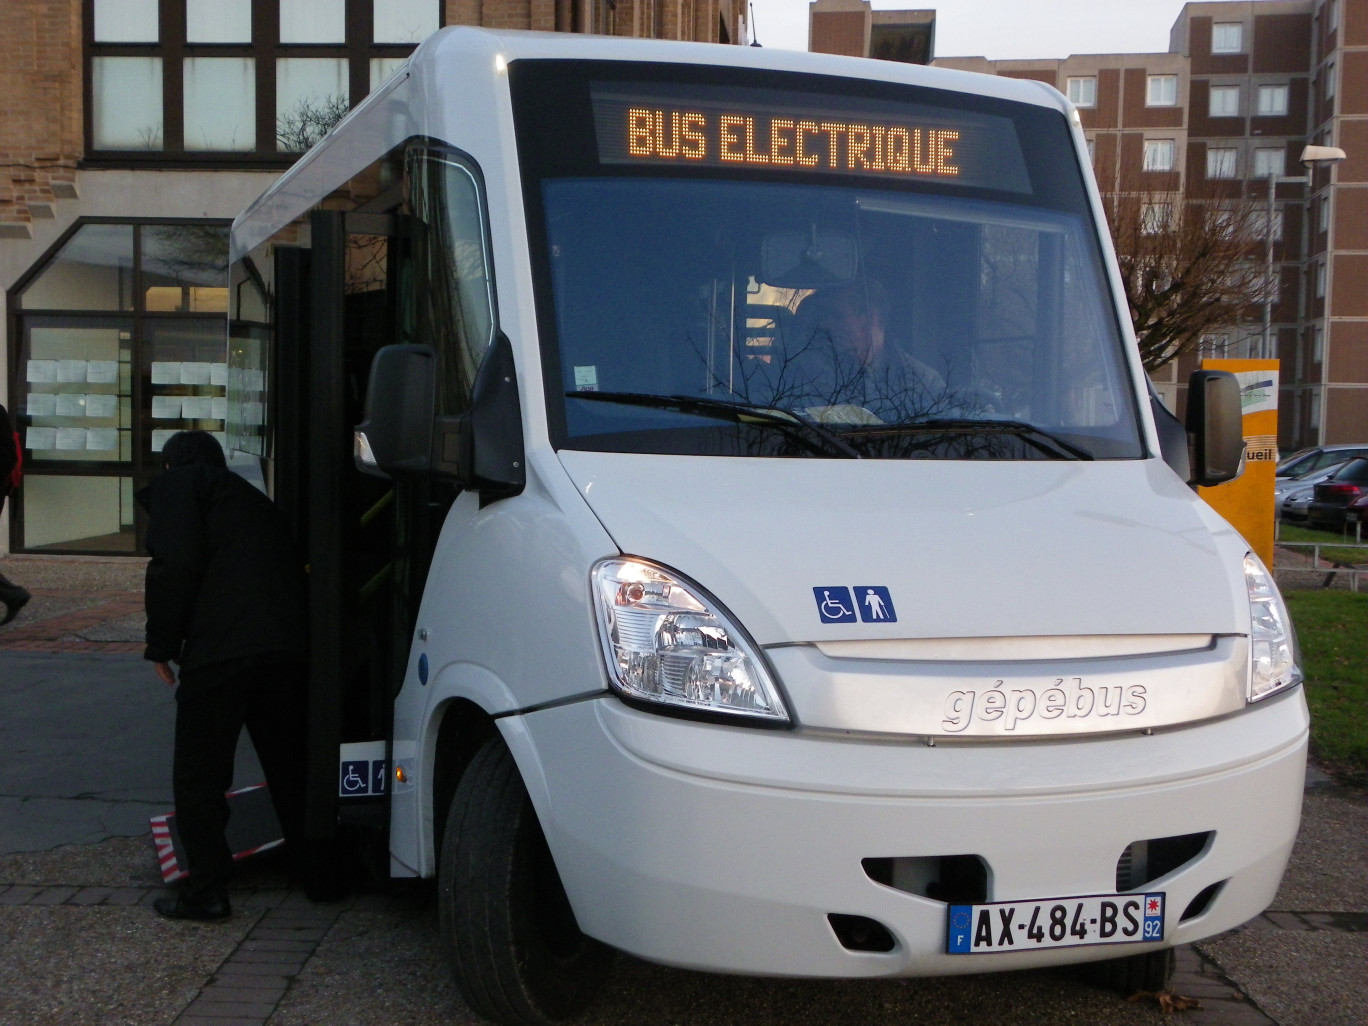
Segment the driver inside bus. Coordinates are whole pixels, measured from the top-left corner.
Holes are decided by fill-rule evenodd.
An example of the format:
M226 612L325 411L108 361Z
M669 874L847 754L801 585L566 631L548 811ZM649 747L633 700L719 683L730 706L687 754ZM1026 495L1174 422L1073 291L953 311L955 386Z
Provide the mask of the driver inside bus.
M813 291L800 304L794 319L795 337L790 340L780 373L783 394L776 393L776 405L807 408L818 419L845 419L860 409L884 422L905 422L931 414L945 395L946 383L936 370L908 353L890 336L890 305L887 291L878 280L861 279Z

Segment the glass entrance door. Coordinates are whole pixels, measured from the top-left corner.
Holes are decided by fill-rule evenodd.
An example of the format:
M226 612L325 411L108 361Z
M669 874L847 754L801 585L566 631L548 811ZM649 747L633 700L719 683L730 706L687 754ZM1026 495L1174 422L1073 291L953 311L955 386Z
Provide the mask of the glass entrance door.
M25 451L25 484L14 497L11 546L14 551L128 555L143 553L135 491L159 471L161 445L177 430L197 428L221 434L225 415L227 227L216 223L91 223L80 224L22 280L11 295L11 309L18 311L19 347L11 375L11 406Z

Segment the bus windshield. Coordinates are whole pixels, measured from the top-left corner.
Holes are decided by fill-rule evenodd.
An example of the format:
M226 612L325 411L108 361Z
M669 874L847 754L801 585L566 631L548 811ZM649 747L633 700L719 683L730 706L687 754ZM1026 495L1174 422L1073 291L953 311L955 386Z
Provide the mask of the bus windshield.
M532 182L544 227L542 328L547 340L547 393L557 447L614 451L833 458L1137 459L1143 451L1122 345L1086 203L1045 203L1031 193L1031 157L1013 150L995 164L983 156L1009 138L994 119L956 115L953 131L921 109L900 119L884 105L862 123L865 167L878 155L878 173L847 173L856 122L773 117L756 125L698 102L689 107L700 161L689 167L660 153L682 154L690 144L689 120L622 102L622 139L604 130L605 104L598 103L597 174L549 174ZM816 175L749 168L773 153L811 161ZM632 145L649 159L631 168ZM740 167L724 167L729 144Z

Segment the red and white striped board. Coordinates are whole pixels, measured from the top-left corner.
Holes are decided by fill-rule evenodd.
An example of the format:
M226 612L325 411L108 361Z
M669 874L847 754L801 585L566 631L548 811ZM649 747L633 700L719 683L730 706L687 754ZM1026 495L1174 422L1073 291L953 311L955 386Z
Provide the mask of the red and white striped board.
M226 835L234 860L241 860L284 844L282 834L266 784L259 784L226 793L231 810ZM169 883L188 876L174 811L150 818L151 832L163 881Z

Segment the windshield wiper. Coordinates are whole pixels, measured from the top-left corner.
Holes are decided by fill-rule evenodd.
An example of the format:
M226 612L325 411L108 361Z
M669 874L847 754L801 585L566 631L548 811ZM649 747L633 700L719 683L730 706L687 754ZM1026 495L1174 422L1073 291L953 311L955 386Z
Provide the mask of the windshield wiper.
M990 418L937 418L875 428L847 433L860 435L891 434L1011 434L1019 436L1022 441L1039 451L1054 458L1088 460L1096 459L1092 453L1050 432L1024 421Z
M862 458L860 453L831 432L791 411L694 396L628 392L596 391L569 391L564 394L569 398L670 410L739 423L753 423L771 426L792 435L805 435L810 439L817 439L828 453L856 459Z

